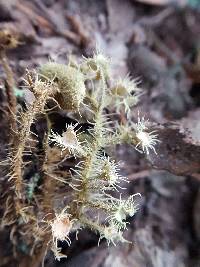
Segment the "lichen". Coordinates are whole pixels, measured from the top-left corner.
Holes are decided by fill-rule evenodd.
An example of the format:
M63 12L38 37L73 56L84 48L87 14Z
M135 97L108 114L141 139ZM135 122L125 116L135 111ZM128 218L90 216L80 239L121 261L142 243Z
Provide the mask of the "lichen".
M11 148L8 157L10 171L8 175L13 184L15 192L14 198L8 197L7 208L3 217L4 222L23 229L24 237L28 240L32 249L32 254L36 253L34 249L42 244L41 254L50 246L56 258L66 257L61 252L58 241L66 241L70 246L70 233L77 232L86 227L99 234L99 240L106 239L109 246L110 242L115 245L119 242L131 242L122 237L128 226L127 217L133 217L138 208L135 198L141 194L132 195L125 199L122 194L129 180L120 173L120 165L109 154L109 149L118 144L127 143L134 147L141 152L148 154L150 150L154 151L158 140L157 134L149 129L143 117L134 122L131 117L131 107L137 103L141 94L141 90L135 80L129 77L113 81L110 70L110 61L99 53L90 58L84 58L80 64L68 65L51 62L41 65L33 79L29 74L27 80L27 86L33 93L35 98L32 104L15 119L19 122L15 136L17 140ZM44 154L40 174L40 185L38 190L37 183L31 188L31 196L27 192L27 187L24 174L28 163L24 159L28 146L30 155L35 147L31 142L38 139L31 131L32 124L37 120L37 116L46 114L48 128L45 134L43 145ZM45 105L51 100L65 113L79 114L79 118L76 123L67 124L65 130L60 134L51 128L48 117L48 110ZM74 158L74 163L70 169L58 172L60 163L69 158ZM90 117L90 128L84 131L81 126L82 121L88 122ZM9 216L15 207L15 218ZM53 159L53 151L61 154ZM123 112L123 120L121 120L120 112ZM58 206L57 197L61 200ZM62 194L59 193L62 187Z

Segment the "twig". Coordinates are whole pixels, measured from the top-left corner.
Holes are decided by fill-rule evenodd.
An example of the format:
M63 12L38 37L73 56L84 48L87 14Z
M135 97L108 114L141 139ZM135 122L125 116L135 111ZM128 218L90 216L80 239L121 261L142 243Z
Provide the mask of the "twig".
M152 31L148 32L150 33L150 37L155 41L155 44L160 51L165 54L166 57L167 55L168 60L173 64L178 64L178 65L180 64L180 60L174 52L164 44L160 38Z
M81 23L78 17L79 16L73 15L75 16L69 15L67 13L66 18L68 19L72 26L74 30L80 37L81 43L84 47L88 45L89 41L89 39L83 28Z
M128 177L129 181L136 180L142 178L148 177L150 175L151 171L150 169L148 170L143 170L136 173L134 173L130 175L128 175Z
M200 181L200 173L192 173L191 176L199 181Z
M10 123L11 129L15 132L16 132L17 126L16 121L14 116L16 115L17 107L16 97L15 97L14 93L15 81L14 79L12 70L10 66L9 65L5 50L1 48L0 53L0 60L2 64L3 68L4 71L6 75L5 86L8 103L9 107L10 117Z
M31 126L35 120L37 115L43 112L47 101L55 92L55 88L51 84L43 83L37 79L33 86L30 75L28 75L28 80L29 88L33 91L35 95L35 99L34 101L27 110L27 111L22 114L20 120L21 125L21 129L16 133L16 138L17 140L13 150L14 151L11 155L11 168L10 179L14 179L15 183L15 190L17 195L19 199L22 198L23 178L23 170L22 172L24 166L23 157L26 147L26 145L29 140L31 132Z
M48 244L50 240L49 235L46 235L45 237L45 241L43 243L41 248L39 249L38 250L36 254L31 257L29 257L23 258L22 262L20 263L19 267L25 267L29 266L34 267L38 267L40 266L43 259L45 255L45 253L48 249Z
M56 180L51 178L47 173L48 173L48 159L50 155L49 156L48 134L44 137L43 148L44 146L44 154L45 152L44 159L42 168L43 176L43 181L44 179L43 187L42 206L44 209L44 211L46 214L51 213L52 215L54 214L53 209L53 197L55 193L56 185ZM47 118L47 122L48 132L50 131L50 122ZM48 118L48 117L47 113L46 116Z
M47 10L43 7L42 10L44 14L44 16L43 17L35 13L29 6L19 3L18 6L19 10L21 11L28 16L32 18L36 21L38 22L38 24L43 26L50 30L56 34L62 36L67 39L71 41L77 45L80 45L80 37L76 34L69 30L65 29L64 30L59 28L58 27L54 22L51 17ZM40 9L42 5L42 3L41 2L40 5ZM39 3L37 0L37 4Z
M153 16L148 17L144 17L138 20L137 23L144 26L156 26L162 23L163 21L164 20L172 14L174 10L171 8L167 8L157 14Z

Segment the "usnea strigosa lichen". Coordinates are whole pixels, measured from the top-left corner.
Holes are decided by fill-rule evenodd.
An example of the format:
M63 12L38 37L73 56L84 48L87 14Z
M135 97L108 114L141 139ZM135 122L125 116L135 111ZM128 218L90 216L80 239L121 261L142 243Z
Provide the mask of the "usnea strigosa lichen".
M123 199L123 190L126 186L128 179L120 174L119 164L109 155L109 148L119 144L126 143L131 145L141 152L148 154L151 149L155 152L155 146L158 141L157 134L149 129L147 121L142 117L135 122L131 121L130 115L131 107L136 105L142 92L138 85L138 81L128 76L117 80L112 79L110 67L110 60L101 54L96 52L92 58L83 58L82 63L70 62L66 65L50 62L42 65L35 74L35 76L28 74L26 80L27 86L34 95L34 100L25 111L15 116L18 122L18 129L14 134L15 140L10 149L8 160L9 168L9 180L13 187L13 195L8 196L6 203L6 209L2 221L3 225L16 225L23 233L20 242L25 243L29 253L36 254L38 248L42 247L44 252L46 248L51 248L57 259L64 257L59 246L59 241L65 241L70 245L70 233L77 232L84 228L89 228L99 234L99 240L106 239L108 244L115 244L119 242L129 242L123 237L123 233L127 228L127 217L132 217L138 209L134 198L140 194L131 195L127 199ZM43 151L42 168L37 179L25 179L26 168L32 163L26 161L26 157L32 154L35 148L35 142L38 137L32 132L31 127L36 120L38 115L46 115L48 129L43 139ZM53 101L54 105L67 114L77 119L75 123L66 124L65 130L61 133L57 133L52 127L48 117L49 110L45 107L49 101ZM59 164L71 158L75 159L74 163L69 170L59 171ZM85 131L81 126L85 121L89 126Z

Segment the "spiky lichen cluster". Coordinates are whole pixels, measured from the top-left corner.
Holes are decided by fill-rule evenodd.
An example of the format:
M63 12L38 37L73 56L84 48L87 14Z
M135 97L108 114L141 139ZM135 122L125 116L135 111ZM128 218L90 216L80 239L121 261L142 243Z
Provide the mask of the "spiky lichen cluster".
M111 95L111 104L113 104L116 108L118 112L120 108L123 104L126 113L129 116L131 110L129 109L133 106L136 105L140 96L142 92L140 88L138 86L138 80L136 79L132 79L131 77L127 76L124 79L120 78L116 81L113 84L110 91Z
M135 197L141 194L130 195L126 200L121 196L128 182L127 178L121 175L119 165L109 156L109 148L117 144L126 143L132 145L141 152L149 153L150 149L155 150L155 146L158 141L156 133L150 131L147 123L144 118L140 118L135 122L131 121L130 111L132 106L137 103L141 92L136 81L128 76L115 82L111 77L110 60L97 52L92 58L84 58L81 63L64 65L52 62L42 65L39 69L36 81L28 84L35 96L35 100L25 113L21 114L21 123L17 134L19 142L15 143L12 149L10 179L14 181L14 186L17 194L14 199L20 198L20 212L17 213L20 221L20 225L29 236L34 239L34 248L43 241L43 246L50 246L58 259L63 256L57 241L66 241L70 245L70 233L77 232L86 226L99 234L99 240L106 239L108 243L129 242L122 236L127 227L127 217L131 217L137 212ZM44 108L49 98L53 98L60 108L66 112L70 111L72 115L79 118L75 124L67 124L63 133L59 134L55 130L48 129L43 145L44 153L40 190L36 193L34 187L31 197L27 200L27 196L21 196L24 192L23 188L25 163L24 158L25 148L31 136L31 124L35 121L37 113L48 113ZM69 170L59 170L59 164L71 158L75 159L74 164ZM88 130L82 130L81 124L90 121ZM31 226L37 234L31 235ZM120 120L120 112L123 112L124 119ZM22 213L26 209L26 221ZM27 208L27 201L29 201L31 209ZM40 200L41 204L35 201L35 198Z

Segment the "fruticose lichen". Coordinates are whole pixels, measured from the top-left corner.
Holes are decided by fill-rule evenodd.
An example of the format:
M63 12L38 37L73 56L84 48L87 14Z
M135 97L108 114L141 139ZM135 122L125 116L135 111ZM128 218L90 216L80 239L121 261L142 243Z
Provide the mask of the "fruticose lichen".
M63 255L59 246L59 241L65 241L70 245L70 233L79 231L83 228L89 228L99 234L99 240L106 239L108 244L116 244L120 242L129 242L122 236L127 227L127 217L132 217L138 209L135 199L139 194L132 195L125 199L123 195L123 191L129 181L126 177L121 175L119 165L109 154L110 148L119 144L126 143L131 145L141 152L147 153L151 150L155 151L155 146L158 141L156 133L149 130L147 122L144 118L138 117L138 121L134 122L131 119L131 107L137 104L142 91L138 86L138 82L128 76L123 79L113 80L111 75L110 60L101 54L97 53L92 58L84 58L81 63L71 64L66 65L50 62L40 66L35 76L28 74L26 82L28 87L33 93L35 98L32 104L28 105L25 111L15 116L19 126L17 132L13 133L16 140L10 149L8 157L9 172L8 176L13 190L7 198L5 213L2 220L2 225L9 225L19 229L22 234L19 240L26 245L29 255L45 254L46 248L51 248L59 260ZM44 136L42 164L37 180L24 178L26 169L32 163L26 161L26 156L31 155L36 149L35 141L39 138L31 131L31 126L37 119L38 115L46 115L48 128ZM48 116L49 111L45 105L53 100L53 104L68 115L68 111L74 119L75 123L67 124L65 130L61 133L57 133L55 129L51 129L51 123ZM73 164L69 170L61 171L58 165L69 159L74 159ZM88 128L84 130L81 125L85 123L89 124Z

